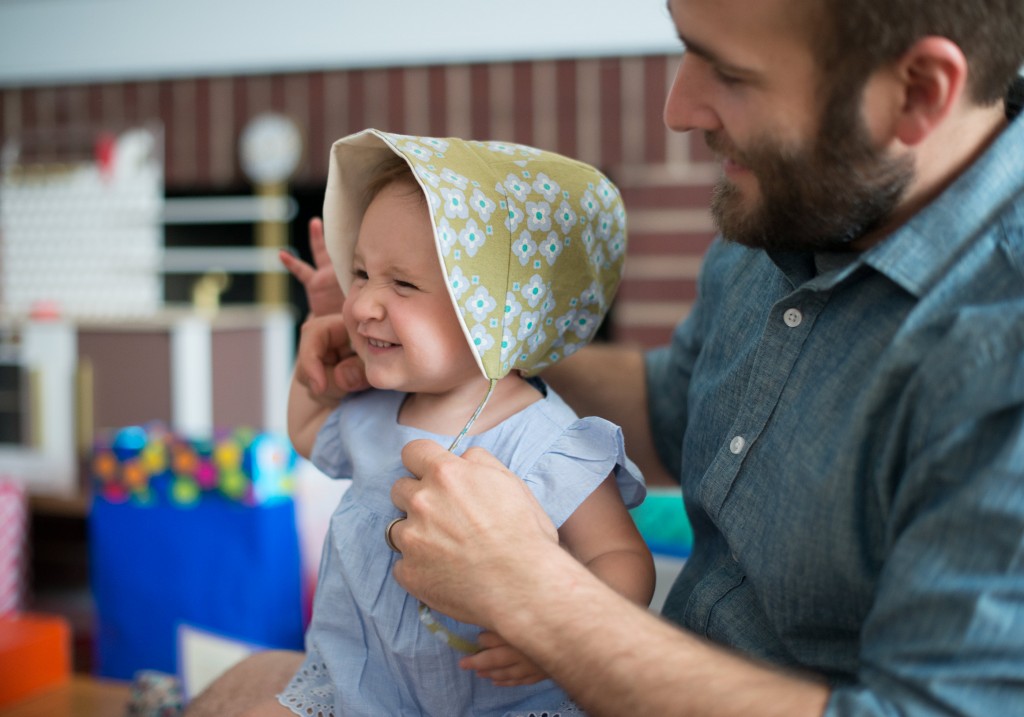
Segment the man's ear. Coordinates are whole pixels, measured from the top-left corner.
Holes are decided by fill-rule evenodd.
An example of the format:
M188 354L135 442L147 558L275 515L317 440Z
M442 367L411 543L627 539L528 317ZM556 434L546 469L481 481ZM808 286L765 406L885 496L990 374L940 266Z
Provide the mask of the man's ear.
M962 50L952 41L944 37L930 36L918 40L896 63L896 71L902 87L902 104L894 127L897 138L907 146L912 146L921 142L939 125L947 118L964 93L967 81L968 65Z

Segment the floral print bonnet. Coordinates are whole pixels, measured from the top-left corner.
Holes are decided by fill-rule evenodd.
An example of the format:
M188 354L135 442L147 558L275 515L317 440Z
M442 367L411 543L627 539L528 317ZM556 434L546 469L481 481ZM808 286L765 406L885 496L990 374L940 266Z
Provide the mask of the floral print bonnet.
M325 242L343 289L349 290L352 256L364 211L367 178L391 152L406 160L427 200L439 258L460 323L485 378L498 380L514 369L531 376L588 343L607 312L621 278L626 246L626 215L618 188L592 166L557 154L514 143L411 136L368 129L334 142L331 153L324 211Z

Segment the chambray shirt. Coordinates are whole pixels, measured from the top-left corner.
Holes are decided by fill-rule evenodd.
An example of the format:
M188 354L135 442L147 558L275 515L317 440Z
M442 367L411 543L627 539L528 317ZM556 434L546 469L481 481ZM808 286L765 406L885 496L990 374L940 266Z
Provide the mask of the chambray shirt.
M1024 715L1024 120L1014 121L976 162L924 210L883 242L860 254L767 253L717 241L706 256L693 313L677 328L670 346L648 353L646 364L650 413L659 455L680 480L695 539L694 551L666 601L664 615L696 633L778 665L809 669L832 682L827 715Z

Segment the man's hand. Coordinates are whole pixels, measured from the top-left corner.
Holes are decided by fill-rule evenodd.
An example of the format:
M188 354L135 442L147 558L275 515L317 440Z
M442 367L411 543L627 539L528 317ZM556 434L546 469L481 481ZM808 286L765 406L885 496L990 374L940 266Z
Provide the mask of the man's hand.
M508 591L516 586L516 570L527 571L553 549L559 551L557 531L525 484L487 451L472 447L459 458L432 441L416 440L404 446L402 460L415 478L398 479L390 492L395 506L409 516L392 530L392 540L402 552L393 574L401 585L432 608L460 620L484 626L493 626L493 615L510 604Z
M313 261L313 266L283 249L279 254L279 259L288 271L304 286L310 311L313 316L324 316L341 312L344 298L334 270L326 249L321 218L312 218L309 223L309 240Z

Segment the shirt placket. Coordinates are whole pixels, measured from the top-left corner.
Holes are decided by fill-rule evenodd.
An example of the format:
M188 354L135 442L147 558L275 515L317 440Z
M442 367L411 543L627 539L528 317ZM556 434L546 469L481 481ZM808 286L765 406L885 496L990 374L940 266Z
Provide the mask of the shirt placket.
M816 319L825 304L825 295L805 289L793 292L775 303L769 313L756 350L749 379L741 401L741 410L732 423L725 439L701 482L701 501L709 516L716 521L747 457L753 449L771 417L776 411L781 396Z

